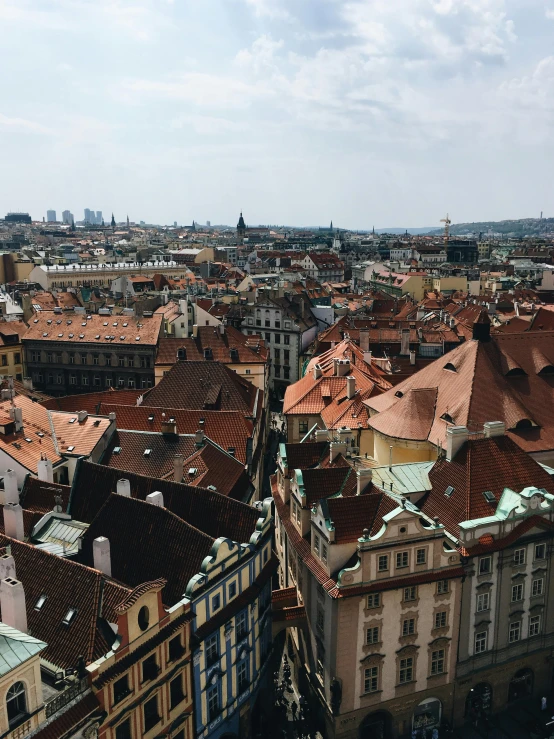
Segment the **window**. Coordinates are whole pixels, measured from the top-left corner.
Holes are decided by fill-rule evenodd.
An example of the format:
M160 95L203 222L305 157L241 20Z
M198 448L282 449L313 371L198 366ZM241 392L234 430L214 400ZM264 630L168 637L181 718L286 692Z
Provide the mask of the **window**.
M521 627L521 622L517 621L519 622L514 622L510 624L509 629L509 644L514 642L519 641L520 637Z
M170 709L172 709L178 705L184 698L183 685L183 674L181 673L175 678L170 682Z
M215 684L217 685L212 686L207 689L207 699L208 717L208 721L212 721L219 715L220 709L219 684Z
M426 548L416 549L416 564L418 565L425 564L426 562Z
M237 682L238 690L239 694L243 692L247 689L249 685L248 670L248 661L249 660L245 659L238 663L237 670Z
M154 679L159 673L159 667L158 667L155 654L151 655L142 662L142 681L145 682Z
M117 704L130 694L131 692L129 688L129 675L127 674L114 682L113 687L113 694L114 704Z
M480 632L475 634L475 653L478 654L486 651L487 647L487 632Z
M281 338L280 334L275 333L274 338L275 343L280 343Z
M140 356L140 367L143 368L149 368L150 364L150 360L149 357Z
M415 618L410 618L408 619L404 619L402 625L402 636L407 636L415 634Z
M146 732L153 728L160 720L160 717L158 713L158 700L156 695L146 702L145 703L143 708L144 716L144 727Z
M445 594L449 592L449 584L448 580L441 580L437 582L437 594Z
M125 386L125 379L121 377L119 377L118 380L118 385L121 389L122 388Z
M513 562L515 566L525 565L525 552L526 554L525 548L521 548L514 551Z
M94 365L98 365L99 363L99 356L98 354L94 354L93 357L93 363Z
M511 602L521 601L523 598L523 584L521 583L512 586L511 593Z
M320 538L318 534L315 534L314 537L314 547L313 545L314 550L318 557L320 556Z
M535 545L535 559L545 559L546 555L546 546L543 542L543 544L539 544Z
M218 660L219 656L218 643L218 638L216 633L205 640L205 646L206 662L208 666L212 664Z
M485 611L489 610L490 604L490 593L486 592L487 593L481 593L477 595L477 612Z
M287 366L286 365L283 369L284 377L286 379L290 379L290 368Z
M51 363L54 361L53 358L53 353L51 352L47 352L47 360L50 364Z
M306 434L308 431L308 421L306 420L300 420L299 423L299 433L302 434Z
M218 594L217 594L212 597L212 612L219 610L221 603L220 595Z
M10 729L20 723L27 715L27 709L26 692L24 682L18 681L11 686L8 691L6 697L6 701L8 720Z
M317 653L316 668L316 672L319 679L323 684L324 680L324 655L322 650L318 645Z
M327 544L322 541L321 548L321 559L323 563L327 564L328 555L328 551Z
M364 693L376 692L378 689L378 672L379 668L375 665L374 667L366 668L364 672Z
M40 362L40 351L31 351L31 361L34 362Z
M169 661L174 661L181 657L184 653L184 648L181 642L181 636L177 635L170 640L168 645L169 653Z
M266 318L264 322L265 327L268 328L270 327L270 319Z
M543 588L544 582L543 578L537 578L532 581L532 596L539 596L543 594Z
M128 381L128 387L130 388L134 388L135 386L135 382L134 378L129 378Z
M236 586L237 588L236 582L233 582L229 584L229 591L228 595L229 599L231 599L235 598L236 594Z
M20 353L15 353L14 358L14 363L16 364L20 364L21 362L21 357Z
M316 618L316 625L318 629L322 632L324 631L324 622L325 620L324 615L324 611L320 605L318 603L317 607Z
M438 649L440 650L433 651L431 657L431 675L436 675L440 674L444 672L444 667L445 649Z
M74 374L70 374L69 377L69 384L74 385L78 384L77 383L77 376Z
M274 356L275 362L280 363L280 350L279 348L275 348L274 351Z
M491 572L492 568L492 558L489 556L479 559L479 574L487 574Z
M411 682L413 678L413 657L408 657L410 658L400 659L399 682L401 684Z
M444 628L447 624L447 611L435 612L435 629Z
M539 615L530 618L529 623L529 635L530 637L538 635L540 632L541 620L541 616Z
M73 353L69 353L68 358L70 364L75 364L75 354Z
M284 335L284 343L285 345L289 345L290 343L290 336L288 335Z
M115 739L132 739L130 719L126 719L116 727L115 732Z
M288 350L283 350L284 352L284 361L287 365L289 363L290 359L290 351Z
M81 383L83 386L87 386L89 382L88 380L88 376L86 375L82 375L81 378Z
M374 644L379 642L379 626L375 627L371 627L366 629L366 644Z
M247 613L244 611L236 616L236 640L242 640L247 634Z
M275 377L280 377L280 373L281 367L278 365L274 365L273 370L274 368L274 373Z
M82 353L80 356L80 360L81 364L86 364L87 362L87 355L86 353Z
M110 377L106 377L105 380L105 384L107 387L111 387L112 383L112 379Z
M101 382L101 378L98 376L94 376L93 379L93 385L96 386L100 386Z
M384 571L388 570L388 555L380 555L378 558L378 571Z
M293 497L292 501L293 515L294 520L298 526L299 525L300 525L301 520L300 513L300 507L297 503L295 499Z
M409 557L409 553L406 551L396 553L396 568L403 568L408 567Z
M411 586L404 588L404 601L412 601L416 600L417 596L417 587L415 586Z
M111 355L108 354L104 356L105 364L105 366L111 366L112 362L111 359L112 361Z
M367 596L367 608L369 609L376 608L380 607L381 603L381 593L374 593L376 594L371 594Z

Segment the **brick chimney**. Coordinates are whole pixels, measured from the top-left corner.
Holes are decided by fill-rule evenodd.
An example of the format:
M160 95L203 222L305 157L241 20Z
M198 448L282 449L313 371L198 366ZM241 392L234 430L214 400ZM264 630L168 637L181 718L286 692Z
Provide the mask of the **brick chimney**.
M111 562L110 543L108 538L101 536L93 540L93 556L94 568L100 571L110 577L112 573L111 568Z
M401 329L401 343L400 354L406 356L410 354L410 329Z
M6 551L6 553L0 556L0 580L4 580L5 578L9 578L16 579L16 573L15 562L13 556L10 552ZM11 550L11 547L6 548Z
M372 479L372 470L373 469L369 468L362 467L357 470L357 495L361 495L367 486L371 483Z
M0 582L0 602L2 617L2 622L24 633L27 633L27 618L24 589L22 583L14 578L7 577Z
M368 352L370 343L369 338L369 329L360 329L359 334L359 344L361 352Z

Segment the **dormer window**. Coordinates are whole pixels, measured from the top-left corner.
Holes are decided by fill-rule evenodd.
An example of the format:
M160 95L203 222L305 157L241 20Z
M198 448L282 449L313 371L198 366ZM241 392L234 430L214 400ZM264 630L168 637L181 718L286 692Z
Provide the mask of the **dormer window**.
M450 423L454 424L455 422L453 418L450 414L446 412L441 417L441 419L447 421L445 422Z
M457 372L457 370L455 366L450 362L448 362L444 367L443 369L454 372Z

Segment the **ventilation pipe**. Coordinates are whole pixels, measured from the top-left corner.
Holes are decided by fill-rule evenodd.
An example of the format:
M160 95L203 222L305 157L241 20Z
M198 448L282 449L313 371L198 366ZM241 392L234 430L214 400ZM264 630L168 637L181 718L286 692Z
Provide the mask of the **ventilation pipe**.
M126 497L131 497L130 480L123 478L117 481L117 494Z

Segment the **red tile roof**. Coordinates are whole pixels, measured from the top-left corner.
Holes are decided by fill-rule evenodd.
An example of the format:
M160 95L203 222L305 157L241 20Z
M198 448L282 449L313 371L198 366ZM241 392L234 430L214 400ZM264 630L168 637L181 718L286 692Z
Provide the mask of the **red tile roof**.
M33 735L38 739L65 739L70 736L74 736L74 734L92 714L96 712L101 713L97 697L92 693L88 693L74 705L60 715Z
M77 412L80 410L85 410L93 415L99 413L100 406L103 402L129 406L135 406L138 398L142 395L144 390L115 390L50 398L40 403L46 409L64 411Z
M211 349L213 360L228 364L266 364L268 357L268 351L262 342L257 349L249 345L248 337L231 326L226 326L223 334L216 328L209 326L197 326L197 337L181 338L164 338L160 339L156 361L156 365L173 366L177 361L177 349L186 348L186 360L205 361L204 354L205 349Z
M49 314L40 312L31 320L28 331L24 334L23 341L34 341L62 343L68 343L77 347L80 344L90 344L118 346L153 346L157 345L163 319L161 315L155 314L151 317L119 316L105 316L97 314L67 317L56 317L56 314ZM114 336L114 339L107 341L105 336Z

